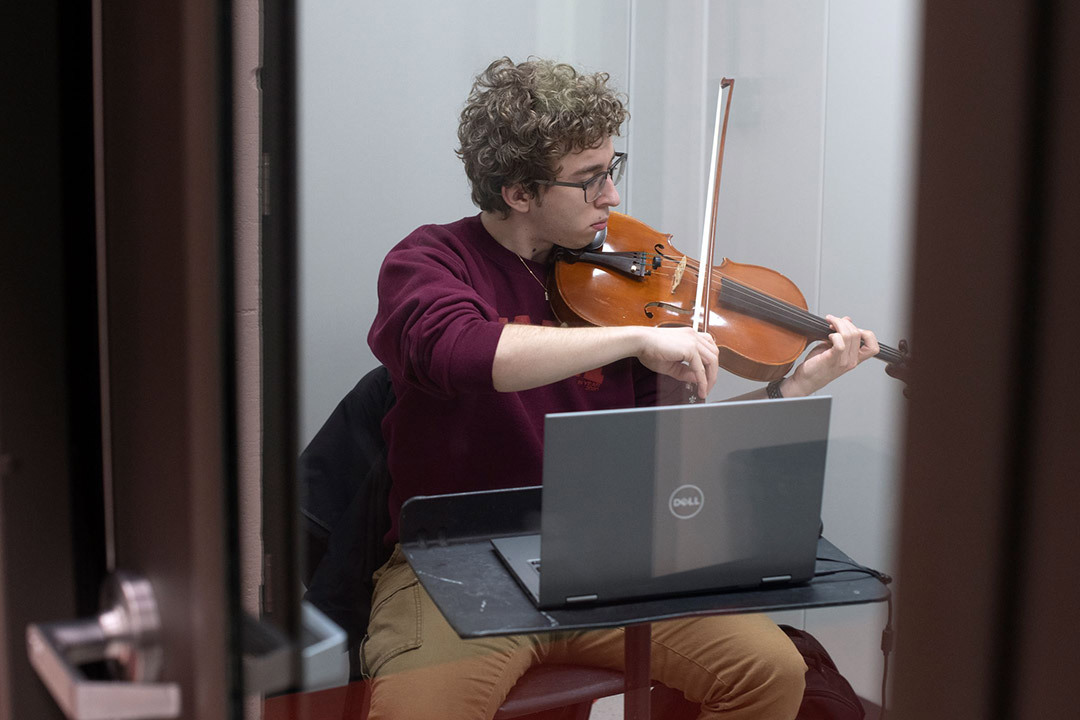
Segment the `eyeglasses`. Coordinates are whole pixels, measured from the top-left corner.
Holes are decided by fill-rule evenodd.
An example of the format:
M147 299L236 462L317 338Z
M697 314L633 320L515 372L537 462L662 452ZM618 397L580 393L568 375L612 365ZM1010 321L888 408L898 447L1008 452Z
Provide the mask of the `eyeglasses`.
M627 157L626 153L616 152L614 160L607 170L598 173L584 182L577 183L571 182L538 180L534 181L540 184L555 186L575 187L583 189L585 203L594 203L605 187L605 181L609 176L614 184L618 184L624 173Z

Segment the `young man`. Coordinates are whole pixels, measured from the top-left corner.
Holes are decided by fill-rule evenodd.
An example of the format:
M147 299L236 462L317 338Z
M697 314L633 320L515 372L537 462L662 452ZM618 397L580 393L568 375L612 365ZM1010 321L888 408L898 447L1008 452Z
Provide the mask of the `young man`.
M545 287L553 247L584 248L605 225L610 210L621 202L615 185L627 162L611 143L628 114L620 97L607 87L607 74L581 75L569 66L538 60L516 64L502 57L478 76L460 118L459 149L480 214L450 224L419 227L388 254L379 278L379 311L368 338L374 353L390 370L398 400L383 423L393 486L389 506L394 525L386 541L397 542L396 520L403 502L411 496L540 484L543 418L546 413L657 404L662 387L693 385L703 398L716 382L718 350L711 336L685 328L559 328L550 308ZM491 718L517 679L534 663L557 662L622 668L623 646L621 629L463 640L448 626L398 551L378 573L368 636L361 652L366 673L373 677L372 718ZM652 676L702 704L702 718L793 718L802 696L805 665L785 635L763 615L690 618L653 625ZM846 318L828 317L836 332L774 389L788 397L810 394L877 352L876 339ZM767 396L763 388L745 397Z

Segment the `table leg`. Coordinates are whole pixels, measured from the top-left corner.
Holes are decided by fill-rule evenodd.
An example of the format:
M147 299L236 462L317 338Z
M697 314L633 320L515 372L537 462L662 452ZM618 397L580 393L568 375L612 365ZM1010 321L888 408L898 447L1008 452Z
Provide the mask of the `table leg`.
M624 653L625 665L624 716L625 720L650 720L650 694L651 680L650 676L651 658L651 623L643 623L624 627Z

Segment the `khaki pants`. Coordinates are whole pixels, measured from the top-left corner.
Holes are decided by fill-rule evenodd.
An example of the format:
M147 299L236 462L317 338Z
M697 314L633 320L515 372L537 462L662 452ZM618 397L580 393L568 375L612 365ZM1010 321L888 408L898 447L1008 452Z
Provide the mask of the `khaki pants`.
M460 720L492 718L518 678L534 664L546 662L598 666L622 671L625 658L622 629L570 631L526 635L461 639L443 618L398 549L375 575L376 586L368 637L361 651L365 672L372 677L371 718L422 720L429 718ZM700 718L787 720L795 717L804 690L805 663L785 634L764 615L726 615L682 619L653 623L651 676L702 705Z

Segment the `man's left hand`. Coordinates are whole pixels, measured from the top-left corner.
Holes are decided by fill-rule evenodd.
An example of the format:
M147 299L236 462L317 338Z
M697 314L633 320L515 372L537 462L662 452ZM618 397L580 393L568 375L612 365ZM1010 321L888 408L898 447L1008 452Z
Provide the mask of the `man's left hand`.
M834 329L826 341L813 347L804 360L795 370L784 386L784 396L809 395L878 353L879 347L874 332L857 328L848 316L841 318L826 314L826 319Z

